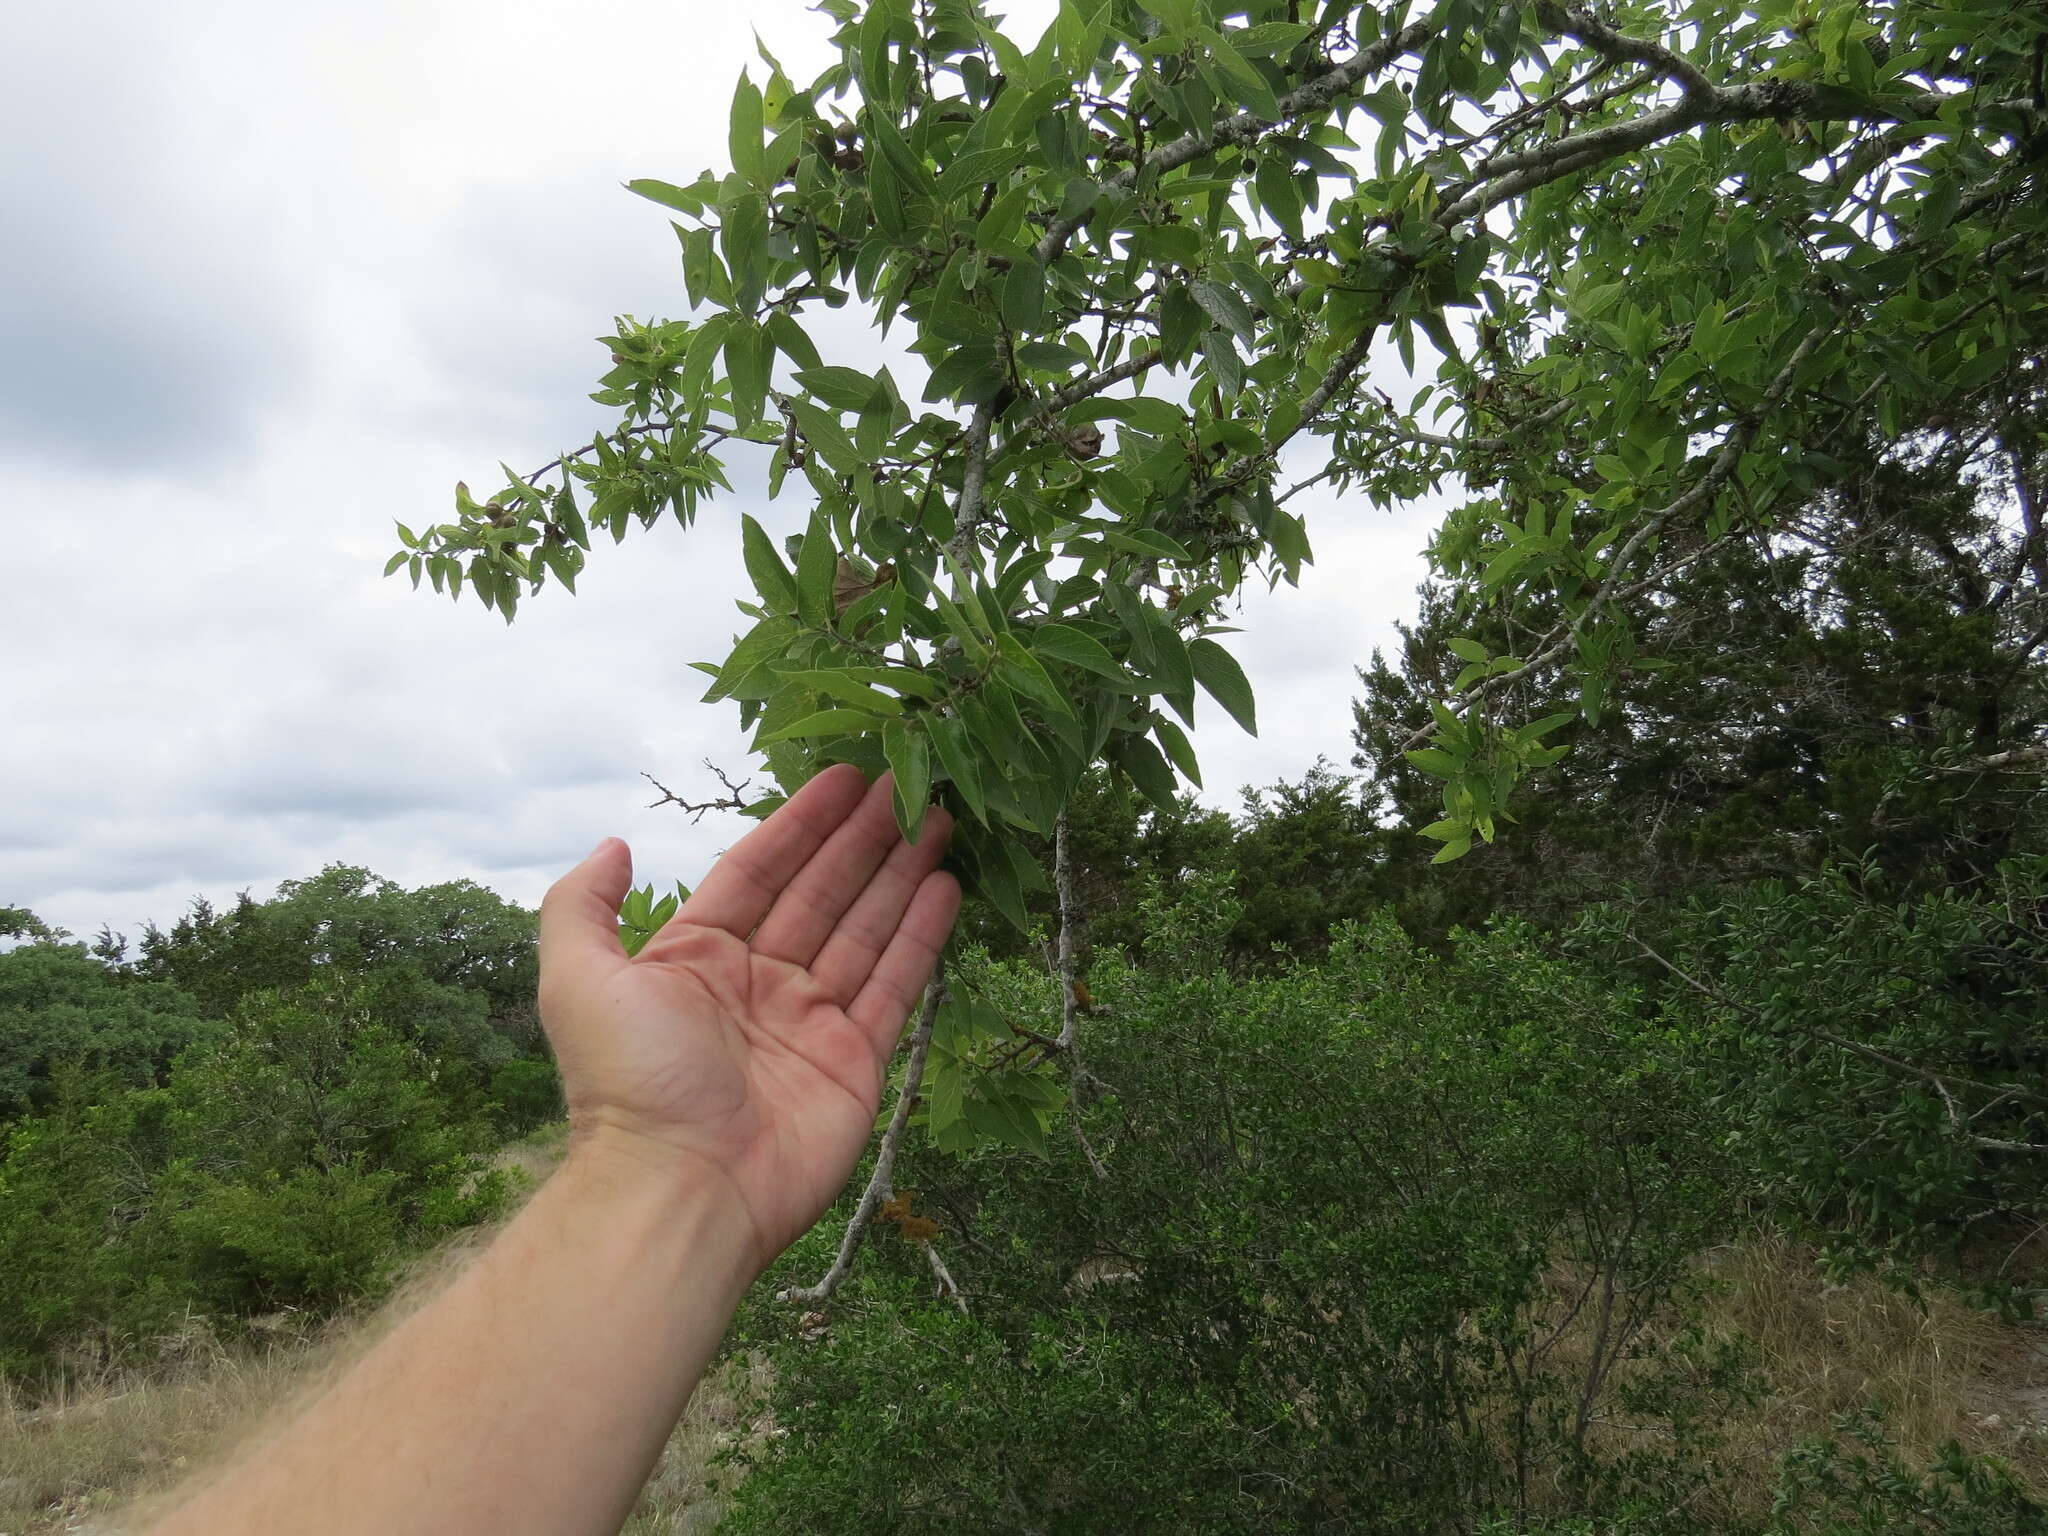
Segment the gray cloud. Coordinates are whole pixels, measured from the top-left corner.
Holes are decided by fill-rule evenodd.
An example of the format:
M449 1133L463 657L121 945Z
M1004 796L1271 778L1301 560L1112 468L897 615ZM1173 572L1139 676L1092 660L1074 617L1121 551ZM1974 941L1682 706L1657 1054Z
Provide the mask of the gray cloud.
M0 164L0 196L10 211L8 237L0 251L0 449L18 461L78 464L130 471L216 462L249 439L263 413L288 401L303 370L305 336L293 318L300 279L266 211L262 172L277 139L268 136L222 152L223 97L195 92L178 75L179 33L194 31L194 17L132 3L69 17L51 8L10 19L8 49L0 70L0 133L16 152Z

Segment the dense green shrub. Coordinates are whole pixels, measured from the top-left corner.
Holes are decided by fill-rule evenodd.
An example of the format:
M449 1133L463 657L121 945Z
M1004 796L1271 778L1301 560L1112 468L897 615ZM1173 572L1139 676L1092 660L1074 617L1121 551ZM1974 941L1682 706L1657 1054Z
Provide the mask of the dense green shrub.
M1991 1461L1955 1455L1908 1470L1861 1419L1789 1458L1777 1513L1761 1524L1713 1461L1715 1433L1762 1385L1738 1342L1713 1345L1691 1319L1694 1260L1753 1221L1791 1217L1831 1243L1830 1260L1952 1257L1964 1235L2042 1220L2043 1065L2048 866L2009 862L1989 888L1893 902L1868 871L1843 870L1668 907L1599 908L1562 944L1515 920L1424 951L1386 916L1340 931L1322 961L1247 976L1230 951L1241 913L1225 875L1194 873L1140 909L1144 966L1098 953L1074 1121L1055 1127L1044 1153L907 1148L895 1174L967 1297L963 1312L936 1285L915 1226L880 1225L854 1276L817 1317L756 1297L739 1336L776 1365L769 1409L785 1434L750 1445L728 1528L745 1531L914 1529L1466 1532L1495 1517L1508 1529L1686 1536L1697 1531L1846 1536L1886 1530L2048 1531L2048 1514ZM955 976L1025 1027L1053 1033L1042 970L982 962ZM793 1252L776 1277L807 1282L826 1267L840 1230L829 1222Z
M1874 1412L1840 1417L1831 1435L1811 1441L1786 1458L1769 1536L1966 1536L2044 1536L2048 1531L2048 1507L2030 1495L1996 1456L1971 1456L1951 1442L1932 1465L1920 1471L1902 1462Z
M129 1089L112 1079L71 1078L49 1113L17 1123L0 1153L0 1362L15 1370L44 1368L68 1352L132 1350L191 1310L225 1318L289 1306L320 1310L377 1290L399 1252L494 1211L506 1193L506 1176L486 1168L483 1155L499 1140L492 1118L438 1092L434 1060L380 1021L364 992L329 977L326 985L248 999L220 1037L187 1051L161 1088Z
M1683 1292L1685 1262L1728 1221L1728 1180L1677 1040L1598 976L1542 955L1521 929L1465 939L1449 963L1419 952L1384 919L1341 934L1326 962L1273 976L1233 979L1219 963L1236 912L1212 880L1151 917L1146 970L1105 961L1096 968L1087 1070L1101 1082L1081 1117L1109 1177L1093 1177L1077 1135L1055 1136L1044 1162L1014 1151L955 1158L916 1148L898 1168L970 1297L969 1317L936 1302L920 1248L886 1230L818 1329L765 1302L749 1315L742 1336L775 1360L774 1416L787 1435L758 1446L731 1519L733 1529L1079 1531L1187 1525L1205 1531L1458 1529L1476 1509L1526 1506L1559 1493L1597 1503L1672 1467L1604 1461L1591 1420L1605 1389L1623 1377L1642 1405L1740 1397L1745 1379L1730 1363L1683 1351L1648 1369L1628 1355ZM1044 984L1018 968L969 977L1019 1013ZM828 1226L799 1246L781 1273L810 1280L836 1234Z
M565 1107L559 1074L551 1060L523 1057L501 1064L491 1075L487 1094L500 1132L509 1139L524 1135L564 1115Z
M1750 1195L1815 1231L1839 1262L1951 1257L1971 1234L2033 1228L2048 1212L2048 886L2048 859L2008 860L1978 889L1893 900L1868 868L1836 868L1795 883L1772 882L1661 913L1608 906L1585 917L1575 943L1592 962L1651 990L1668 1027L1696 1041L1700 1080L1726 1121L1729 1150Z

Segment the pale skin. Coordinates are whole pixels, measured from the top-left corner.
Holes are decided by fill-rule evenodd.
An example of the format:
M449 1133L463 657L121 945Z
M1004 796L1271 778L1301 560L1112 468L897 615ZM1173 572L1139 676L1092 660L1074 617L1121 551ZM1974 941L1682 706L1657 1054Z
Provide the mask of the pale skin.
M951 825L935 808L915 846L896 831L887 779L870 788L856 768L828 768L722 858L671 922L630 960L617 941L615 910L631 883L630 851L611 838L553 887L542 906L540 1006L568 1096L572 1133L565 1162L483 1254L439 1296L405 1320L324 1396L154 1527L156 1536L405 1535L578 1536L619 1531L748 1285L839 1195L874 1126L888 1061L958 912L958 884L938 868Z

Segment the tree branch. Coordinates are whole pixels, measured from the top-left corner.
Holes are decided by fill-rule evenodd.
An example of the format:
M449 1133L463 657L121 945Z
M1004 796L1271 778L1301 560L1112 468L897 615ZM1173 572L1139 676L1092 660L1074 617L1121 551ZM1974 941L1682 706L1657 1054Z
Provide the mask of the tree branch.
M1580 41L1611 63L1635 62L1676 83L1688 96L1712 95L1715 87L1689 59L1658 44L1626 36L1580 7L1546 2L1539 6L1539 20L1554 31Z
M956 510L956 528L947 548L964 567L975 536L985 518L986 489L992 432L995 413L991 405L985 403L976 407L967 430L962 487Z
M1786 396L1799 370L1833 327L1817 326L1807 334L1770 384L1755 410L1737 421L1699 481L1668 505L1655 511L1607 562L1607 573L1599 588L1571 622L1551 631L1542 650L1522 666L1489 679L1462 698L1445 705L1455 715L1462 715L1480 702L1559 658L1578 640L1591 616L1621 595L1621 582L1630 561L1646 541L1660 532L1673 518L1683 515L1711 498L1736 472L1747 449L1765 419ZM1409 737L1408 745L1428 738L1431 727L1423 727Z
M846 1228L833 1265L814 1286L788 1288L778 1292L777 1300L794 1304L816 1304L828 1300L845 1280L859 1245L882 1204L893 1197L893 1167L919 1093L936 1017L946 993L942 961L926 990L919 1018L910 1039L909 1056L894 1112L879 1145L870 1180Z
M1391 38L1384 39L1316 79L1279 99L1282 117L1275 122L1243 112L1158 147L1137 162L1099 183L1099 192L1125 191L1135 186L1142 170L1162 174L1194 161L1220 147L1252 142L1276 125L1328 107L1360 83L1388 67L1400 55L1423 47L1436 33L1430 25L1413 23ZM1034 248L1034 256L1043 265L1055 259L1090 216L1086 211L1078 216L1055 219Z
M1056 973L1061 992L1062 1022L1058 1043L1062 1049L1070 1049L1074 1043L1079 1012L1075 986L1075 926L1078 920L1073 878L1069 813L1064 807L1055 819L1054 881L1058 907L1058 927L1056 943Z
M1163 361L1163 355L1157 348L1136 355L1110 368L1072 383L1039 403L1038 410L1043 414L1054 414L1148 370Z
M956 1305L963 1316L970 1315L968 1305L964 1294L937 1251L935 1244L928 1240L922 1243L928 1262L940 1286L942 1294Z

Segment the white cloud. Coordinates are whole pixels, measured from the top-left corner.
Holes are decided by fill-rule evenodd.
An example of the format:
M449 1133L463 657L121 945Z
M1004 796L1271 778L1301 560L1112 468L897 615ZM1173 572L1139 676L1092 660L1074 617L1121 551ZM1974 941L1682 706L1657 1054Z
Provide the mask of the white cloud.
M307 10L230 0L198 9L125 4L43 8L14 22L0 77L0 133L33 151L0 167L0 192L21 217L0 252L0 523L13 577L0 616L0 903L26 903L75 930L171 920L195 891L220 901L346 860L407 883L471 876L526 901L605 833L633 840L644 879L693 878L739 827L647 808L646 768L681 790L707 782L699 760L745 765L730 706L704 706L690 661L718 654L734 623L739 508L792 528L802 509L744 496L594 555L576 600L547 592L515 624L378 579L393 520L433 521L460 477L482 486L500 458L531 465L590 435L606 417L584 397L604 363L592 341L618 312L675 313L683 303L676 249L662 212L619 188L635 175L682 180L721 159L730 82L761 34L799 77L823 62L826 21L795 0L703 6L418 0ZM1428 520L1325 503L1310 518L1320 557L1300 589L1250 597L1235 640L1261 696L1262 737L1252 742L1212 710L1198 736L1212 801L1232 806L1238 785L1297 775L1318 753L1346 762L1352 671L1410 610ZM819 341L873 355L849 317L833 317ZM1024 30L1050 5L1016 6Z

